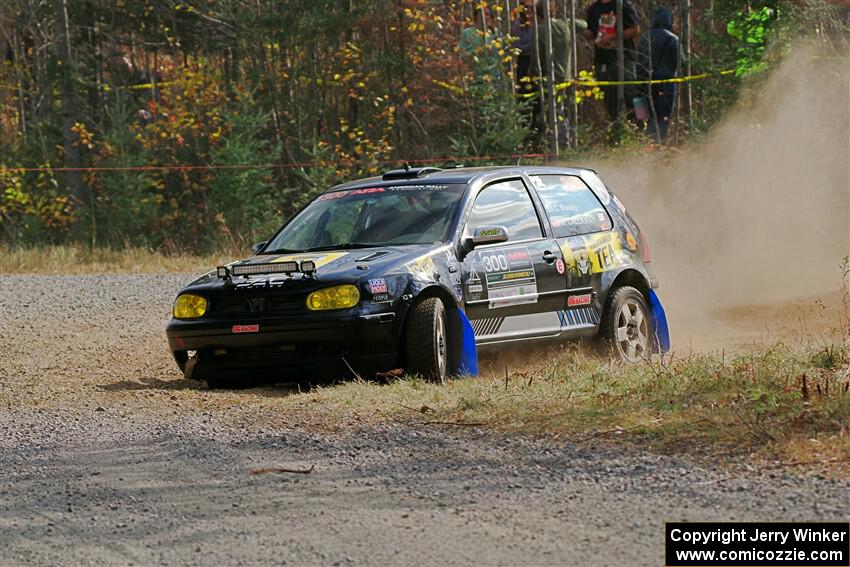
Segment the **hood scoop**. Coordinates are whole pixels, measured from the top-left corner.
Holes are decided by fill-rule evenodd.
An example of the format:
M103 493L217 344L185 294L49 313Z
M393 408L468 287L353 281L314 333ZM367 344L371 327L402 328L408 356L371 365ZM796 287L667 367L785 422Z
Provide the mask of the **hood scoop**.
M371 261L385 256L392 253L389 251L384 250L380 251L373 252L358 258L354 261L359 262Z

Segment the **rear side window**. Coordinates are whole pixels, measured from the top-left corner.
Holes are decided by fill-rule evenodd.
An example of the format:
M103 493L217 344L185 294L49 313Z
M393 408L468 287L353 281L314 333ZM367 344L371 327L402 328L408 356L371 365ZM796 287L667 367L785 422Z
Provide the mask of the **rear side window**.
M556 237L561 238L590 233L610 230L612 226L609 215L598 199L580 177L569 175L542 175L531 177L552 225Z
M542 238L542 233L540 223L533 204L526 188L520 179L494 183L484 188L477 196L467 224L466 236L470 236L475 228L486 226L502 225L508 230L509 241Z

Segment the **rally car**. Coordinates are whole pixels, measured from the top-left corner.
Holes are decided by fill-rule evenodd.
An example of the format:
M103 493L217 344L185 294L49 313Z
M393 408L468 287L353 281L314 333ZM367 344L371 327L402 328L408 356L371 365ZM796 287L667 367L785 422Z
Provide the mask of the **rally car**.
M254 256L221 266L192 282L178 293L167 329L168 345L185 376L207 381L211 387L237 385L258 374L287 378L324 374L363 375L396 368L433 379L477 371L477 349L508 343L567 340L596 335L622 361L635 362L669 348L669 336L646 237L618 199L591 169L532 166L440 169L408 166L376 177L339 185L321 194L292 217L272 238L253 247Z

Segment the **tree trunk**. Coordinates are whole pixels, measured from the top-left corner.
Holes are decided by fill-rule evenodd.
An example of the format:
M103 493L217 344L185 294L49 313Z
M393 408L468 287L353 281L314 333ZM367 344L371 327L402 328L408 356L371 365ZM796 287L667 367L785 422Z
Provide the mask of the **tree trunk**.
M618 140L623 126L623 118L625 103L625 91L623 83L625 79L625 69L623 27L623 0L617 0L616 5L616 38L617 60L617 79L618 83L616 91L617 95L617 112L616 125Z
M547 86L548 96L547 107L549 118L550 151L553 159L557 159L559 155L559 143L558 134L557 113L555 95L555 83L552 38L552 25L549 1L543 1L544 23L546 30L546 40L545 45L547 66Z
M82 203L84 197L81 167L81 159L77 136L72 129L78 121L75 96L75 73L74 64L71 57L71 48L70 25L68 19L67 0L54 0L56 41L55 45L56 49L57 64L59 68L59 85L60 89L63 142L64 166L70 169L65 172L65 183L69 194L78 204Z
M690 7L690 0L683 0L682 7L682 30L683 34L685 66L684 72L685 76L691 76L691 30ZM692 107L693 102L691 82L687 81L684 85L684 97L685 117L687 126L689 133L693 130Z
M571 94L571 144L574 149L578 149L578 104L577 100L578 88L578 75L577 34L576 25L576 4L575 0L570 0L570 12L569 23L571 32L572 44L571 56L572 62L571 68L573 85L569 91Z

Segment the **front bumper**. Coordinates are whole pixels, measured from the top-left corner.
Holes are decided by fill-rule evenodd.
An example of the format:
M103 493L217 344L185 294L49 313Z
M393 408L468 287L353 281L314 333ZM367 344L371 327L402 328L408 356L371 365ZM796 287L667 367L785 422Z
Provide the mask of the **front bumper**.
M188 378L205 379L211 376L268 376L284 378L296 377L300 378L351 375L352 370L359 373L392 368L397 363L403 322L396 312L383 313L319 314L314 319L307 317L282 317L244 320L220 319L186 321L172 319L166 330L169 346L177 363ZM234 333L234 325L259 325L257 332Z

